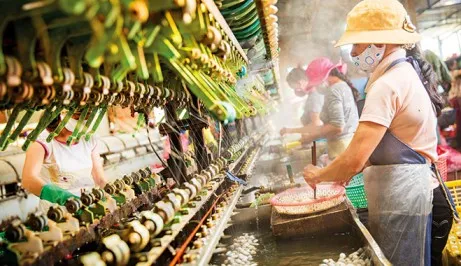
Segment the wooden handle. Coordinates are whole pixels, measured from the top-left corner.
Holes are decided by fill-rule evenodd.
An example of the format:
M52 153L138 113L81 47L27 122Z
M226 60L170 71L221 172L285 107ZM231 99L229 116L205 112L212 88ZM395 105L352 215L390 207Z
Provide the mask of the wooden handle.
M312 165L316 166L317 165L316 146L316 141L313 141L312 152Z

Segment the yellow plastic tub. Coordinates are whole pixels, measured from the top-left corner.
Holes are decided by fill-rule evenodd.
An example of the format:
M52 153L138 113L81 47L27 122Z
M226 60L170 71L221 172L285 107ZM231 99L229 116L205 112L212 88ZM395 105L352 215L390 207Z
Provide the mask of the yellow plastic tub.
M461 225L455 224L453 224L445 249L444 254L444 261L445 261L444 265L461 265Z
M461 265L461 224L454 223L451 230L444 252L444 265ZM452 195L457 211L461 213L461 180L457 180L455 181L445 182L446 186L450 191Z
M461 212L461 180L458 180L454 181L444 182L450 191L452 196L458 212Z

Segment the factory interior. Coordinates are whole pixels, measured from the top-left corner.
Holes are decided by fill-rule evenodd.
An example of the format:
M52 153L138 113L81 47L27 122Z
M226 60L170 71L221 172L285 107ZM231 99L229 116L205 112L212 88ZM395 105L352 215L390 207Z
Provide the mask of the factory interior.
M461 0L0 0L0 265L146 266L151 265L211 266L366 265L461 265L461 176L461 79Z

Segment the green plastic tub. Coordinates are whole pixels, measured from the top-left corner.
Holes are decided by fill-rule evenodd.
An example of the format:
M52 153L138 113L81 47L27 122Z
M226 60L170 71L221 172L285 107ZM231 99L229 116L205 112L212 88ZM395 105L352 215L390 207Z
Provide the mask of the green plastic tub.
M363 176L362 172L352 178L348 185L347 187L346 185L346 194L348 198L356 209L366 208L368 207L366 195L364 187Z

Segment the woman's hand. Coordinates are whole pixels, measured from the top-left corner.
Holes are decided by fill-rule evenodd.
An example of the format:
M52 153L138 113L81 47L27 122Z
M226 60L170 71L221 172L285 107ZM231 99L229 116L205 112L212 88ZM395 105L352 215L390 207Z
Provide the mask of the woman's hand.
M315 188L316 184L320 183L319 177L319 173L321 169L321 168L318 167L313 165L308 165L308 166L304 168L304 178L307 184L313 188Z
M311 134L302 134L301 140L299 140L303 143L310 143L314 141L314 139L313 139Z
M289 128L285 128L285 127L280 130L280 135L283 136L287 134L291 133Z
M107 183L107 181L105 177L103 165L100 155L96 147L91 154L92 162L92 173L93 179L95 183L98 187L103 188Z
M317 184L322 182L324 181L320 179L320 172L321 168L318 167L313 165L308 165L304 170L304 178L306 182L310 187L315 188ZM346 185L348 181L344 180L335 180L331 182L333 182L338 185L342 186L346 186Z

